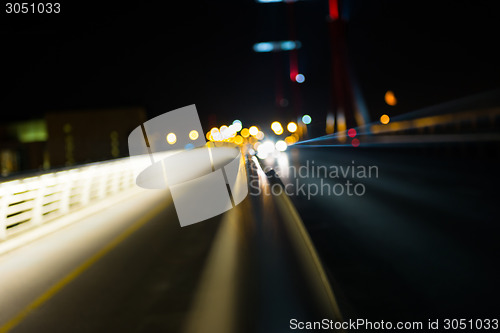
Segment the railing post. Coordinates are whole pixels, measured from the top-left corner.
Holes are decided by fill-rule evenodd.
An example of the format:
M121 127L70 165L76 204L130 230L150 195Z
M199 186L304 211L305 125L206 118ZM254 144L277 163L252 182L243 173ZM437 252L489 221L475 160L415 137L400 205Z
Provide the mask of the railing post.
M106 167L101 165L98 170L97 172L99 175L99 183L98 198L104 198L106 195L106 189L108 177L108 171Z
M83 206L88 205L95 190L97 191L97 198L103 199L109 195L113 195L134 186L135 175L128 160L122 160L85 166L75 169L41 175L37 177L27 178L0 183L0 241L6 239L11 232L17 230L16 224L22 216L24 223L28 217L32 219L28 223L36 227L42 224L48 219L52 219L65 214L70 213L72 201L70 196L74 193L71 188L78 186L79 197L73 199ZM14 200L20 205L9 206ZM48 214L46 219L44 212L51 213L56 211L56 214ZM10 224L13 229L6 229ZM15 215L17 213L25 214L21 216ZM12 214L12 217L7 218L8 214Z
M7 227L6 219L7 215L7 209L11 195L7 188L0 186L0 240L2 240L6 239L7 235L6 231Z
M115 162L111 169L111 174L113 178L112 181L112 193L115 194L119 192L120 190L120 186L119 186L121 175L121 169L119 165Z
M71 178L67 171L62 175L61 174L58 181L63 184L63 186L61 198L60 205L59 209L62 214L66 214L69 210L69 206L71 187Z
M92 181L92 177L94 170L92 167L86 169L86 170L82 172L84 174L83 178L84 180L81 197L81 202L82 206L84 206L88 204L90 200L91 187Z
M43 176L39 176L41 177L38 177L38 183L39 185L37 189L37 192L34 204L33 211L32 221L33 225L40 225L42 222L42 216L43 218L42 211L43 199L45 194L46 184L45 180Z

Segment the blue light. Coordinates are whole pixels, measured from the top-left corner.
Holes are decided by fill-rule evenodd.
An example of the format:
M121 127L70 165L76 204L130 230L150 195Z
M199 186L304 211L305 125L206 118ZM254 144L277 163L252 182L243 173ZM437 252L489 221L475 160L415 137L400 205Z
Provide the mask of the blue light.
M187 143L189 144L186 144L184 148L187 150L193 149L194 147L195 146L191 143Z
M296 48L296 43L293 41L284 41L282 42L281 43L281 49L285 51L290 50L292 50Z
M312 120L311 116L307 115L304 115L302 118L302 122L307 125L308 124L310 124Z
M305 80L305 76L302 74L297 74L295 78L296 82L301 83L303 83Z
M301 48L301 42L299 41L286 40L284 41L277 41L263 42L257 43L253 45L253 50L256 52L261 52L284 51L290 51L292 50Z
M260 42L262 43L257 43L253 45L253 50L256 52L270 52L274 50L274 46L272 42Z

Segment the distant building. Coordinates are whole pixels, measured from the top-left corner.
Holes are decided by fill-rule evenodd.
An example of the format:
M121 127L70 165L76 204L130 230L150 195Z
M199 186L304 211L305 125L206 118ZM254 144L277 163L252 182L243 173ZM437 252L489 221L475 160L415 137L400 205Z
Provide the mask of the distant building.
M81 110L47 113L43 119L15 122L0 126L0 173L4 176L21 171L46 169L105 160L128 156L127 139L130 132L135 128L146 121L146 114L144 108L118 108L112 109Z
M14 172L33 169L39 169L47 166L48 160L46 144L47 142L47 135L45 119L36 119L27 121L15 122L0 125L0 172L2 176L6 176Z

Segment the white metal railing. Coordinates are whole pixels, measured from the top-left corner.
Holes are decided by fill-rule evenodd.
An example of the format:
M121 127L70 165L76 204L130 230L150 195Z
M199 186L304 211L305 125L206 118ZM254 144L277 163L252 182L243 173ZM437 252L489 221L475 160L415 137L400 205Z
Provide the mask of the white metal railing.
M132 188L135 184L134 171L129 158L91 164L67 170L44 174L34 177L14 180L0 183L0 241L5 239L14 233L44 224L48 221L110 196L127 189Z

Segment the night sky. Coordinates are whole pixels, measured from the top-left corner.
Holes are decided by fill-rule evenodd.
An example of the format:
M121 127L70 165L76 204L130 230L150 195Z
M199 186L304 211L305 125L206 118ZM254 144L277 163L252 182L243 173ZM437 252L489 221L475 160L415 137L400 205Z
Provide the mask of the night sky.
M219 124L239 118L246 122L269 122L273 117L294 118L293 106L280 107L275 104L276 87L282 84L285 99L294 100L287 70L287 54L256 54L251 50L255 42L289 39L290 22L286 4L260 4L248 0L243 1L190 1L174 2L170 5L116 2L113 6L72 1L62 2L62 14L6 14L2 8L0 27L2 43L1 96L3 121L41 117L46 111L135 106L144 106L150 117L190 104L196 104L205 126L210 114L215 115ZM494 2L468 1L342 1L342 14L348 21L349 60L374 120L384 113L396 115L464 96L500 87L500 52L497 45L500 28L500 12ZM303 46L299 53L299 70L306 75L306 82L299 87L302 111L322 119L331 105L331 59L327 20L328 6L326 0L313 0L294 3L295 31ZM395 108L384 104L383 95L387 89L394 90L399 103Z

